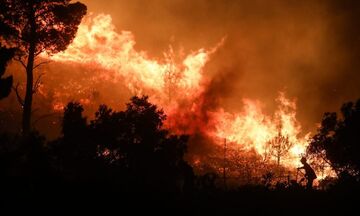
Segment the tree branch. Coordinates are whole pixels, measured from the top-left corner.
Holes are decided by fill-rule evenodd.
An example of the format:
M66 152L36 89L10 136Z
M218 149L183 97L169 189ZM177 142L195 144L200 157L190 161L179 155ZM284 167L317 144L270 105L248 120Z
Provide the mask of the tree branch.
M16 57L18 58L13 58L17 61L20 62L22 66L26 69L27 67L23 60L22 61L21 57Z
M37 91L39 87L41 82L41 78L44 74L45 73L41 73L36 80L34 84L32 92L33 94L37 92L35 91Z
M47 61L45 61L38 64L33 67L33 71L34 70L42 65L47 64L51 62L51 60Z
M35 58L39 56L41 53L45 52L46 48L45 50L44 48L40 50L35 53Z
M37 52L36 52L34 56L35 56L35 58L39 56L37 55L39 55L45 51L45 49L43 49L41 50Z
M12 89L15 91L17 98L18 101L23 108L24 104L24 101L20 95L18 91L19 84L18 82L15 88L13 85Z
M327 159L325 155L320 155L320 156L324 161L326 163L332 167L332 163Z

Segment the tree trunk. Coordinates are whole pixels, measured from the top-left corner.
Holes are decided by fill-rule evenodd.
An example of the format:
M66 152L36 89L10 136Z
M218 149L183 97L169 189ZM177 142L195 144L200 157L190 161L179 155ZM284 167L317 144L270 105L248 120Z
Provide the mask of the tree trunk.
M31 13L30 15L31 35L32 33L31 40L29 50L28 59L26 69L26 75L27 79L26 86L26 92L23 109L22 128L23 135L26 136L30 133L31 129L31 115L32 107L33 85L33 70L35 55L36 44L35 40L36 26L35 20L34 13Z
M24 136L25 135L29 134L29 133L31 129L31 114L32 106L33 86L33 73L34 55L34 51L32 52L30 51L35 49L31 46L29 50L30 52L28 59L28 61L26 71L27 80L26 87L26 93L24 103L23 112L22 127Z

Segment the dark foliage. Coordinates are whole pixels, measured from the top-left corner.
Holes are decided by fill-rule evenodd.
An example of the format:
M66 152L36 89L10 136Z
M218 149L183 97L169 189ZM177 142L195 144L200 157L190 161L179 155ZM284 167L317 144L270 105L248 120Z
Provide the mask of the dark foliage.
M34 86L34 77L33 70L41 64L35 64L35 58L42 53L46 52L50 54L65 50L70 43L74 38L82 18L86 13L86 6L78 2L70 4L70 0L2 0L0 6L0 46L12 47L16 48L16 58L22 65L26 71L26 90L24 99L19 98L19 102L23 108L22 127L23 132L26 136L31 130L31 119L32 101L33 95L36 91L36 86Z
M332 167L336 170L338 174L345 172L353 176L360 177L360 132L360 98L356 103L350 102L344 104L341 109L341 118L338 118L337 113L325 113L321 123L321 127L319 129L317 134L313 137L308 150L309 153L321 156L330 163Z
M7 78L2 78L6 70L6 67L9 61L13 58L15 54L15 50L14 49L10 49L3 47L0 46L0 99L2 99L6 97L10 94L13 81L13 77L11 76L5 77ZM0 28L1 30L1 25Z
M186 150L187 136L170 135L167 130L162 129L162 125L165 118L163 111L158 110L156 106L148 102L148 97L131 97L131 102L127 104L127 110L118 112L113 110L103 104L95 114L95 119L88 124L86 120L82 115L83 109L79 103L70 102L65 109L63 120L63 136L49 145L51 153L62 177L67 181L72 181L88 183L102 181L107 181L110 185L116 178L117 184L128 188L140 188L159 191L182 191L191 186L187 178L191 178L192 171L183 158Z
M285 213L290 210L307 213L309 209L323 213L341 209L341 211L354 209L356 200L353 196L359 194L360 186L350 174L342 173L341 178L328 181L326 190L306 190L296 182L278 182L273 190L267 185L272 179L272 173L264 176L264 185L249 185L238 188L222 189L215 182L220 178L213 173L196 176L192 168L184 159L188 137L173 135L163 128L163 122L166 117L162 111L148 101L148 97L133 97L124 111L115 111L104 105L100 106L93 120L89 122L83 115L83 107L78 103L72 102L67 105L64 111L62 136L56 140L46 143L43 137L36 133L32 133L28 136L20 136L5 134L0 134L0 165L1 181L0 188L7 201L12 200L11 195L15 196L16 203L20 203L19 197L24 197L24 203L38 207L67 207L84 208L97 207L103 211L112 206L121 206L122 211L128 210L137 211L132 206L150 209L162 210L170 208L177 208L189 213L229 213L235 210L256 213Z
M24 52L23 55L29 55L29 49L32 44L35 44L34 53L37 54L44 51L51 53L65 50L67 46L73 39L77 30L77 28L86 12L86 6L78 2L74 3L70 3L70 0L30 0L26 1L20 0L2 0L0 10L0 21L1 29L0 33L5 40L6 44L17 47Z

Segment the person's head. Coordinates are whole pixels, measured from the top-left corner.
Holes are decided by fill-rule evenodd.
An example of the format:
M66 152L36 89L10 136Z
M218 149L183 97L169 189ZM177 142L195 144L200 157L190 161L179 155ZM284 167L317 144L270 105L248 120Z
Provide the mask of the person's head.
M304 157L302 157L300 161L301 161L302 164L305 164L306 162L306 158Z

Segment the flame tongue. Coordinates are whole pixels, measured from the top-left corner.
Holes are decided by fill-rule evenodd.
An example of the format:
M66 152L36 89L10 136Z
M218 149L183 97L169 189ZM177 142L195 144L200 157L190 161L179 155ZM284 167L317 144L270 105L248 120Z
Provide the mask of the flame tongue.
M284 166L285 165L292 167L299 165L298 159L305 151L309 134L302 137L300 136L301 128L295 117L296 111L295 101L287 100L282 92L277 99L278 104L278 108L273 117L268 116L263 113L261 109L261 104L258 102L246 99L243 100L244 108L243 112L234 114L228 113L221 109L217 112L211 113L214 125L216 125L214 130L210 135L220 140L225 138L229 141L241 146L244 149L251 150L253 147L258 153L264 157L268 148L267 143L271 140L275 139L279 134L289 139L289 142L293 145L288 149L288 153L283 155Z
M94 17L88 17L80 24L77 35L72 43L65 52L59 53L51 57L52 60L64 62L65 61L88 64L97 64L105 69L115 71L117 75L124 78L130 90L135 93L140 93L150 91L158 98L157 102L164 107L168 104L163 102L169 97L169 91L165 91L171 88L184 92L177 97L196 97L201 91L202 70L209 57L210 52L201 49L186 56L183 60L181 64L176 64L173 59L174 54L171 50L163 55L166 57L163 63L149 58L145 52L139 52L134 49L135 42L133 34L128 31L122 31L120 34L115 31L115 27L112 23L112 19L110 15L101 14Z

